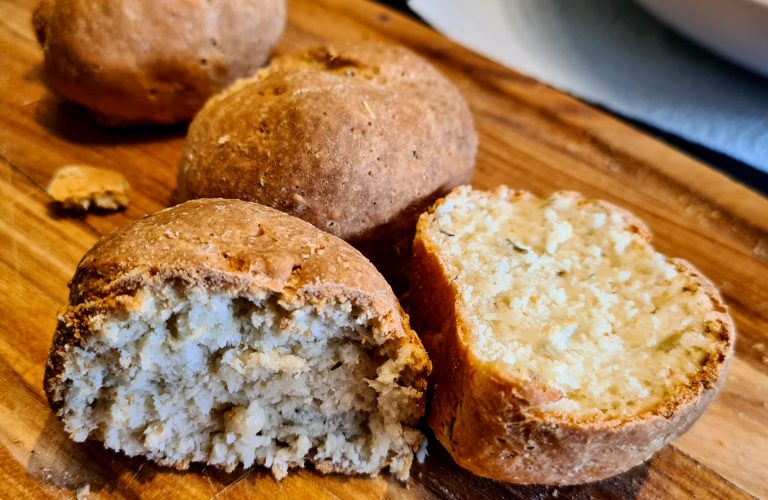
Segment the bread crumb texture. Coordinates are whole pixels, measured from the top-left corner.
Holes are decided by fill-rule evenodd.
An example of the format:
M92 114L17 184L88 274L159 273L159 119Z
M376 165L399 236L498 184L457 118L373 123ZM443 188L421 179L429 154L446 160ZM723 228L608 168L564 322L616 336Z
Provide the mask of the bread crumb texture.
M400 374L412 354L407 344L391 360L369 341L380 326L373 316L347 302L295 308L283 306L275 295L258 299L212 294L201 288L183 290L168 284L159 290L139 292L136 310L94 316L90 321L94 335L66 355L58 400L64 403L60 411L67 432L78 442L93 437L128 455L145 455L163 464L185 466L190 462L205 462L231 471L239 465L264 464L280 479L285 476L289 467L302 466L308 458L321 469L374 474L387 465L398 478L407 478L413 454L423 439L418 431L403 425L402 420L414 419L422 394L416 389L398 384Z
M127 194L129 183L122 174L113 170L85 165L68 165L57 170L50 181L47 191L57 205L65 210L84 211L94 208L105 210L117 210L127 207L129 202Z
M546 199L503 188L489 194L461 187L436 206L423 225L423 237L436 248L458 294L458 313L466 322L469 348L480 361L501 362L517 380L543 383L557 393L539 411L576 420L625 420L658 408L700 374L711 353L722 352L722 311L697 275L687 267L656 252L648 242L647 230L633 216L605 202L585 200L575 193L559 192Z

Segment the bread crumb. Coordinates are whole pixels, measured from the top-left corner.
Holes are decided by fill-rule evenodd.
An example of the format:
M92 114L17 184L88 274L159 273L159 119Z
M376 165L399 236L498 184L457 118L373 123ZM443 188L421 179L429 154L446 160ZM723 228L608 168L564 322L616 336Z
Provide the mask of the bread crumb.
M369 114L371 118L375 119L376 115L375 114L366 100L362 100L362 105L367 114Z
M764 258L768 257L768 245L767 245L762 241L760 241L752 250L755 256Z
M57 170L48 186L47 191L57 206L64 210L82 212L87 211L93 207L104 210L118 210L128 206L127 191L130 185L123 175L113 170L84 165L68 165Z
M90 494L90 485L86 483L86 484L77 489L76 496L77 500L86 500L89 498Z
M621 163L614 159L607 159L604 164L606 168L610 171L615 173L619 173L621 171L622 167Z

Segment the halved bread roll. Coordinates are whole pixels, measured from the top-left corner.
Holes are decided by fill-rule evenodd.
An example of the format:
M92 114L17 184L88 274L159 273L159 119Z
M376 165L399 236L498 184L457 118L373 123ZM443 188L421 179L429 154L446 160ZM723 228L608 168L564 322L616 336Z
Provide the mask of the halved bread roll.
M577 484L601 479L631 469L688 429L713 399L723 382L735 339L734 326L715 287L686 261L664 257L652 248L647 228L633 215L605 202L585 199L573 192L559 192L547 199L502 187L490 193L459 187L420 217L415 240L411 297L413 321L434 363L434 386L428 414L430 427L458 464L481 476L518 483Z
M424 394L431 363L387 283L362 255L346 243L299 220L269 208L240 200L195 200L158 213L102 238L82 259L72 280L70 302L60 314L44 385L51 404L76 442L91 437L128 455L143 455L165 465L183 468L195 461L231 470L240 465L265 464L279 478L307 461L323 472L375 474L385 467L398 478L407 479L414 452L424 441L416 426L424 411Z

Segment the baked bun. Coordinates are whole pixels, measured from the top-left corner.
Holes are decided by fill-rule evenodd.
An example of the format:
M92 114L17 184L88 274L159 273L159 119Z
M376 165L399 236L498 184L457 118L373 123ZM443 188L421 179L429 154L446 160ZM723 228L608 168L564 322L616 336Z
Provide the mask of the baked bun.
M585 199L573 192L559 192L546 199L503 187L488 193L461 186L419 218L414 247L411 299L413 320L434 364L434 384L427 419L436 436L459 465L481 476L514 483L575 484L603 479L638 465L688 429L711 402L724 381L735 338L734 326L715 287L686 261L668 258L653 250L647 229L636 217L606 202Z
M276 210L240 200L195 200L158 213L102 238L82 259L72 280L69 304L60 314L43 384L50 403L75 442L91 437L130 456L143 455L159 463L182 469L195 461L230 470L240 465L265 464L279 479L291 468L310 463L323 472L375 474L385 467L399 479L407 479L413 455L424 439L415 426L424 412L424 394L431 363L387 283L361 254L344 242Z
M231 0L219 2L195 0L43 0L33 15L33 23L45 56L45 73L48 85L57 93L91 109L100 122L110 125L129 125L149 123L170 124L191 119L207 98L237 78L251 75L267 61L270 51L282 34L286 18L286 0Z
M418 214L453 187L469 181L473 173L477 139L470 110L457 88L425 60L401 46L359 41L317 48L275 59L256 77L238 82L209 101L190 125L178 174L178 193L181 200L203 197L238 198L262 203L303 219L336 236L349 241L381 267L396 262L399 254L409 255Z

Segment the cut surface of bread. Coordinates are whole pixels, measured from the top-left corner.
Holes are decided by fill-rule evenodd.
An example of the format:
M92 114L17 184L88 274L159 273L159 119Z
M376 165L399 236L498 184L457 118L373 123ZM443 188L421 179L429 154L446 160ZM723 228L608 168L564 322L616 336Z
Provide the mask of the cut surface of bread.
M585 437L596 441L597 428L610 428L614 435L660 416L671 424L678 414L709 400L718 386L733 345L733 326L714 287L686 262L665 257L650 245L648 231L641 221L625 211L605 202L584 199L576 193L559 192L546 199L502 187L493 192L474 191L464 186L437 203L420 221L417 231L412 294L414 320L436 367L435 397L428 417L440 440L459 455L465 453L455 444L457 411L466 415L466 405L461 409L464 388L448 385L473 383L441 379L441 364L451 364L455 358L472 365L476 377L496 380L508 394L514 412L492 416L499 421L509 417L502 440L495 445L512 452L507 464L493 464L497 470L484 475L521 482L581 482L607 476L639 463L685 429L653 422L660 434L646 443L624 439L633 457L612 464L593 454L601 447L594 447L584 457L582 441L539 444L524 421L555 422L583 432ZM518 456L506 438L528 444L529 456L544 446L562 447L553 464L528 461L524 447ZM471 465L483 471L482 458Z
M231 200L199 200L142 220L127 230L102 240L83 260L73 281L72 301L61 316L46 376L46 392L74 440L99 439L109 448L181 468L197 461L229 470L258 463L270 467L277 479L285 476L289 468L311 463L321 472L375 474L385 467L399 479L407 479L414 454L424 439L415 426L422 415L429 361L383 280L366 260L350 247L303 222L258 205ZM133 251L159 234L170 234L165 252L177 253L177 266L169 267L151 251L137 256ZM214 238L206 229L190 226L195 218L222 227L228 218L231 234ZM227 270L206 258L237 253L237 270L231 270L232 259L223 258ZM246 245L250 254L238 253L243 248L225 243L230 239ZM122 269L113 267L121 261L118 249L128 257ZM328 259L342 264L336 270L320 262ZM189 279L196 272L212 273L203 279ZM353 287L362 270L371 275ZM286 263L289 275L275 280ZM103 281L94 288L94 276Z
M558 391L562 397L541 409L580 417L619 418L655 408L700 370L712 347L720 341L708 324L718 318L704 287L681 267L654 250L647 242L642 229L627 220L626 214L600 203L585 203L576 195L561 192L545 200L523 193L494 197L475 196L450 198L435 209L431 235L440 249L440 257L455 280L469 328L469 346L483 362L503 361L515 377L525 380L535 379Z
M159 290L141 290L137 296L137 310L93 317L94 335L66 358L62 381L67 387L61 414L67 431L79 442L91 435L109 447L133 455L144 455L169 465L203 462L230 470L241 464L247 467L256 463L268 466L278 478L285 475L288 467L303 465L305 459L359 473L375 473L389 463L393 474L408 474L412 454L411 445L421 439L417 430L402 427L401 419L417 409L421 392L396 383L411 353L408 345L399 352L400 359L387 359L368 338L380 325L366 312L354 309L350 302L296 308L281 306L277 295L256 299L208 293L203 287L183 290L167 285Z

